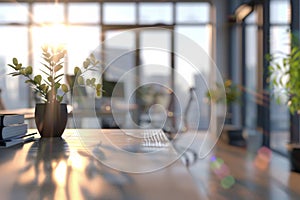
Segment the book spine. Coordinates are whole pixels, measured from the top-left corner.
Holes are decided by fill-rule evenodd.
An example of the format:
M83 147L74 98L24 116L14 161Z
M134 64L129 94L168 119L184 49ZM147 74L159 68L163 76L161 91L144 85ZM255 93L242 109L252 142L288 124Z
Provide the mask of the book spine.
M0 126L4 126L4 116L0 116Z
M9 139L9 138L18 136L23 135L27 133L28 125L26 124L17 124L15 125L0 127L0 139Z
M15 124L23 124L24 122L24 115L20 114L6 114L8 115L3 114L5 115L0 115L0 125L1 127L5 126L9 126Z

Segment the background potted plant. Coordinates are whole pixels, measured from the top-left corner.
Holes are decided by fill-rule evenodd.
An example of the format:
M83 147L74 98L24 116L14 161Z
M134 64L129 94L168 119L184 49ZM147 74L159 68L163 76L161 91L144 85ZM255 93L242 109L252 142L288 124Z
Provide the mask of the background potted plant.
M62 71L65 57L67 52L62 46L55 47L46 45L42 46L42 57L43 61L41 70L42 74L33 75L33 70L32 66L23 67L17 58L13 58L12 63L7 65L15 70L9 75L16 76L22 76L26 77L25 83L30 84L34 91L40 96L43 103L36 103L35 110L35 120L38 131L42 137L60 137L64 131L67 121L68 115L66 103L62 103L64 97L70 90L68 85L61 82L64 77L64 73ZM83 63L83 71L78 67L73 68L76 79L78 85L85 85L95 88L97 96L101 96L102 90L101 91L102 86L101 82L96 83L96 78L84 78L83 74L89 70L96 70L100 63L92 53Z
M206 92L208 98L212 101L216 103L225 103L229 106L230 104L238 101L240 97L240 90L237 85L232 82L232 80L228 79L226 80L225 80L223 84L225 90L223 90L220 83L216 83L216 87L208 90L207 93ZM224 93L225 91L225 95Z
M300 109L300 53L299 42L297 38L291 33L291 43L290 45L291 49L290 53L278 52L271 54L266 54L266 59L270 62L269 69L269 78L270 84L274 92L273 93L278 103L283 103L287 105L289 109L290 113L299 119ZM291 141L288 145L288 149L290 153L291 165L292 170L300 172L300 141ZM291 129L293 129L294 124L291 124ZM299 130L298 126L296 129Z

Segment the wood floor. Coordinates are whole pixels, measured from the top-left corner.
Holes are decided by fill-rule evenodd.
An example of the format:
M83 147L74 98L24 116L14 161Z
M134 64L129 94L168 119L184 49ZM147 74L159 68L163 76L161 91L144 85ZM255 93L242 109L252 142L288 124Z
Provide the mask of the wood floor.
M219 140L217 144L211 153L204 159L198 161L189 167L190 171L196 182L200 192L203 195L208 199L217 200L237 199L248 200L260 200L286 200L290 199L295 200L300 199L300 173L291 172L288 158L284 157L273 152L272 153L269 158L265 156L258 156L260 155L257 150L249 145L245 148L236 147L228 145L224 140Z

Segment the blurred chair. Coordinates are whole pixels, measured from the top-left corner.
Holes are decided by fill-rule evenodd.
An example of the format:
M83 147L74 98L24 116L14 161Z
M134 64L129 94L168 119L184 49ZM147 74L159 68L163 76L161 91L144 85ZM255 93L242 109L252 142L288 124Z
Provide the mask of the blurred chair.
M101 98L95 98L95 103L94 108L90 108L90 105L86 105L85 97L90 99L94 97L88 97L89 93L88 94L88 89L84 86L78 86L75 81L76 77L73 75L67 75L66 78L71 91L71 96L67 101L72 102L73 106L75 105L76 112L80 117L80 111L88 113L94 111L90 109L95 109L98 120L101 125L101 128L119 128L119 125L115 122L115 118L120 116L113 116L113 114L118 115L124 115L126 112L126 110L118 108L122 106L117 106L113 108L112 101L117 101L117 103L122 104L121 100L124 100L124 83L117 82L104 79L102 81L102 90L103 90ZM112 113L112 109L117 112ZM123 116L119 118L125 118ZM81 116L85 117L84 115Z
M174 142L174 148L179 152L184 152L181 158L184 164L188 167L189 167L197 162L198 156L197 152L193 149L189 147L180 146L178 141L176 141L180 138L176 137L176 134L184 134L188 132L189 130L189 124L187 120L188 114L189 112L193 112L191 109L191 102L195 100L194 97L194 88L190 88L189 93L189 99L187 104L182 114L182 116L176 116L174 113L175 105L178 104L179 106L179 99L176 98L173 92L169 95L171 96L168 108L168 113L173 113L170 115L168 115L168 119L169 123L165 123L168 125L163 128L164 132L168 135L169 139ZM182 120L183 126L179 127L176 123L176 117L178 117L182 118Z
M118 124L115 119L116 118L121 119L125 119L126 117L126 110L122 110L122 106L125 95L124 83L111 80L106 80L108 79L103 78L102 83L102 91L103 89L102 97L100 98L95 99L95 109L101 112L98 112L99 115L98 118L101 118L101 127L104 128L121 128L120 125L122 125L123 124ZM112 109L114 109L114 114L112 110ZM119 116L114 116L114 115L118 115Z

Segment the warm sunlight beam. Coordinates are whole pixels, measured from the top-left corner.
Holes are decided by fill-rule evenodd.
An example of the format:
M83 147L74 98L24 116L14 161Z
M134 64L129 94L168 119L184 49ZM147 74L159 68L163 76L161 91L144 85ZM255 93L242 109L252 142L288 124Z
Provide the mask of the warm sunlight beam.
M59 162L54 172L55 182L56 180L57 185L62 186L60 187L64 187L66 182L67 165L65 161L63 161L63 160Z
M40 31L42 32L40 38L39 36L36 38L35 39L39 40L39 43L42 43L47 44L53 46L58 46L62 45L67 46L67 42L68 30L67 26L66 26L62 24L51 24L53 25L44 26Z
M77 169L83 169L83 161L80 155L76 152L71 152L69 159L70 162L72 166L72 168Z

